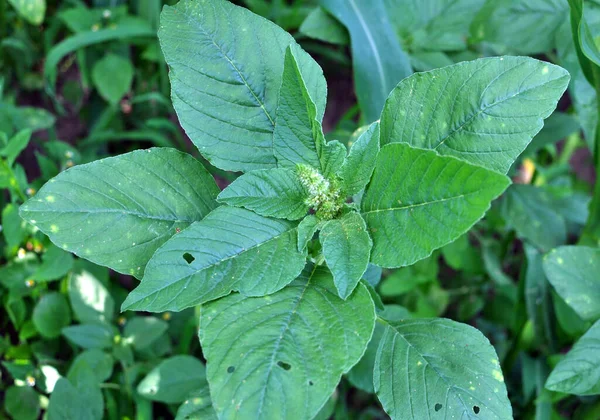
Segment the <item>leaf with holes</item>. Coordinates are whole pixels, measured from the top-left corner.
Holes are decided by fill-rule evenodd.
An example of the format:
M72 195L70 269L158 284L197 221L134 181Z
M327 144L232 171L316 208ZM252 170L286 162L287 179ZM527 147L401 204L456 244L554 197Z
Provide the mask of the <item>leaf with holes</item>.
M427 411L430 417L437 415L444 418L491 419L512 420L512 411L498 359L494 349L486 338L477 330L470 326L445 319L419 319L387 323L381 338L374 367L374 389L386 412L394 419L421 419Z
M543 126L543 120L551 114L568 85L570 78L568 72L557 66L526 57L499 57L461 63L406 78L394 89L387 100L381 116L381 144L404 142L416 147L436 150L439 154L453 156L499 172L506 173L514 161Z
M296 44L291 35L272 23L224 0L183 0L174 6L166 6L161 15L161 23L158 34L164 56L169 67L173 103L181 124L192 141L212 164L226 170L243 171L276 167L276 160L273 154L272 139L277 113L277 106L284 65L284 58L287 47ZM326 85L321 69L309 55L298 48L298 65L303 71L304 79L320 120L324 114Z
M283 220L266 218L244 209L224 206L216 209L204 219L176 235L156 252L150 261L141 284L131 292L123 304L124 309L158 312L169 310L179 310L206 302L228 294L232 291L239 291L249 296L259 296L275 292L289 283L301 272L305 262L305 255L297 251L297 224Z
M584 320L595 321L600 318L600 249L582 246L563 246L553 250L544 257L543 268L549 281L557 292L570 307Z
M48 235L56 245L94 263L108 266L116 271L141 278L146 264L154 252L176 232L201 219L217 206L215 199L218 192L215 182L203 166L191 156L173 149L163 148L153 148L104 159L71 168L63 172L42 187L36 195L20 207L20 215Z
M361 285L344 301L338 297L331 274L323 267L309 265L297 279L288 286L272 295L261 297L246 297L240 294L234 294L203 306L201 314L199 335L207 362L207 375L214 407L220 418L242 419L253 418L285 418L310 419L314 417L332 394L340 379L362 356L373 331L375 319L374 307L366 287Z
M417 149L403 143L385 145L380 151L373 176L362 200L361 210L373 241L371 262L384 267L396 267L409 265L430 255L432 251L451 242L460 236L482 217L489 207L491 201L506 189L511 181L505 176L448 156L441 156L431 150Z

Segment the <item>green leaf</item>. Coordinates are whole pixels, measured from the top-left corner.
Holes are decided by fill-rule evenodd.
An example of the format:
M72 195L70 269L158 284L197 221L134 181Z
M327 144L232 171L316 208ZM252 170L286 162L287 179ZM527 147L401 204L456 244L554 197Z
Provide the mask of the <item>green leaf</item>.
M204 365L196 358L186 355L177 355L163 361L148 374L139 384L137 388L138 393L149 400L162 402L170 404L183 402L191 392L196 391L206 385L206 377Z
M365 222L357 212L350 212L341 218L328 221L323 227L319 236L323 249L323 255L334 278L334 283L340 297L345 300L353 291L365 272L369 263L370 253L372 242L367 230Z
M299 29L299 32L311 38L334 44L343 45L347 45L349 42L349 35L345 27L337 20L322 8L317 6L311 12L302 23Z
M71 314L67 300L62 294L55 292L51 292L44 295L37 303L33 311L32 319L36 328L42 337L47 338L56 338L61 334L61 330L71 323Z
M123 305L123 309L159 312L170 310L177 311L209 301L228 294L232 291L239 291L249 296L260 296L272 293L284 287L301 272L305 262L305 255L297 251L296 224L283 220L266 218L244 209L223 206L216 209L203 220L195 223L162 246L154 255L148 265L147 272L139 286L129 294Z
M81 324L66 327L62 329L62 334L73 343L85 349L99 349L110 348L113 343L114 332L111 326L103 324Z
M192 392L185 401L179 408L176 415L175 420L217 420L218 418L212 406L208 384L207 384L199 390Z
M568 6L564 0L490 0L475 19L472 27L472 31L476 41L484 40L488 42L505 46L505 51L526 55L532 55L548 52L554 50L556 32L567 16Z
M309 241L312 239L316 232L322 228L324 222L314 215L308 215L299 223L298 228L298 241L297 239L298 250L301 252L305 252Z
M531 185L515 184L508 189L503 199L502 206L502 214L508 225L515 230L519 238L528 240L542 250L547 251L565 243L567 234L565 219L553 208L552 198L547 190ZM552 229L546 229L547 226L552 226Z
M43 22L45 14L46 8L46 0L9 0L9 2L15 9L18 13L30 23L34 25L39 25Z
M272 23L224 0L202 1L184 0L172 7L165 7L161 15L161 23L158 33L165 59L169 66L173 103L181 124L192 141L212 164L222 169L236 171L272 168L276 166L272 145L286 47L296 44L291 35ZM315 102L319 119L323 116L326 99L324 94L326 87L321 69L309 55L296 47L299 66L303 71L308 91Z
M364 354L358 363L348 372L347 377L352 385L368 393L374 393L373 380L374 366L378 348L385 329L384 323L376 323L375 329ZM400 321L411 318L410 312L404 307L397 305L386 305L384 309L378 313L378 316L388 321Z
M69 281L68 289L70 302L76 319L83 323L104 322L109 322L113 319L115 302L104 285L94 276L90 273L86 271L81 271L80 273L72 275Z
M583 320L594 321L600 318L600 249L582 246L563 246L553 250L544 257L543 268L548 279L556 291L564 300Z
M91 350L86 350L79 354L73 361L67 375L68 379L71 380L75 375L77 370L79 370L79 365L85 365L91 369L93 374L92 375L97 383L101 383L107 381L112 376L114 361L113 356L98 349L89 349Z
M12 386L5 390L4 401L6 411L13 419L24 420L36 420L39 416L41 410L40 403L40 395L33 389L28 386Z
M17 206L11 203L6 205L2 211L2 233L6 239L6 243L9 248L16 248L24 241L28 234L26 228L26 224L19 216Z
M72 365L69 374L68 380L77 390L80 399L84 401L91 411L94 419L102 419L104 411L104 403L102 391L100 388L100 383L97 381L95 373L92 368L92 367L82 360L81 362L76 365Z
M247 297L240 294L234 294L202 306L199 335L207 364L207 375L214 407L219 417L233 419L268 418L288 418L291 412L296 419L312 419L326 402L339 382L341 375L349 370L361 357L372 334L375 318L374 306L365 286L359 285L353 294L345 301L338 297L331 274L323 267L309 265L300 277L285 288L269 296Z
M66 378L60 378L56 384L53 392L50 397L47 413L48 420L83 419L96 419L92 407L77 388L75 388Z
M344 24L350 33L353 62L355 88L361 110L368 124L378 119L387 97L390 92L398 82L412 73L408 56L402 49L395 34L382 0L375 0L367 2L362 2L342 0L321 0L320 4L338 20Z
M506 189L511 180L502 175L448 156L441 156L433 151L414 148L402 143L385 145L379 154L373 177L362 199L361 210L374 243L370 261L383 267L396 267L409 265L430 255L432 251L453 241L465 232L482 217L489 207L491 201Z
M558 364L551 373L547 380L545 385L547 389L558 392L579 395L596 395L600 394L600 321L597 321L575 344L565 357Z
M108 53L103 58L96 62L92 70L91 76L95 86L98 90L98 92L105 100L114 105L118 103L125 94L131 89L134 73L134 69L131 61L116 54Z
M421 419L426 411L430 417L480 419L512 419L512 410L495 350L482 333L470 326L442 318L434 319L405 320L400 322L391 322L385 327L378 350L374 370L374 383L375 391L385 410L392 419Z
M548 145L554 144L574 133L580 130L580 124L575 115L568 114L560 112L554 112L549 118L545 120L543 129L535 136L529 145L528 145L524 154L532 155L539 150Z
M387 99L381 118L381 144L404 142L416 147L436 150L439 154L454 156L469 162L500 172L506 173L516 158L543 126L543 120L552 113L569 82L569 75L564 69L548 63L525 57L499 57L465 62L409 77L400 82Z
M116 271L141 278L146 264L155 251L177 231L201 219L218 205L214 200L219 190L211 176L201 164L190 156L173 149L153 148L104 159L68 169L43 186L34 197L21 206L20 215L39 228L58 246L97 264L108 266Z
M72 269L74 261L73 256L69 253L62 250L56 246L51 244L46 250L42 257L42 262L35 272L32 276L33 279L39 282L47 282L60 279L68 273Z
M346 194L351 196L363 190L370 180L375 166L377 156L379 152L379 123L372 123L366 131L362 133L356 142L352 144L348 155L338 173L343 181L343 189Z
M9 141L7 145L0 151L0 155L6 157L7 162L9 166L12 166L17 158L20 154L27 146L29 142L31 137L32 131L28 129L24 129L19 132L13 137Z
M305 71L310 69L301 68L298 60L299 48L290 46L286 51L277 114L273 136L273 150L278 166L295 168L297 164L303 164L323 170L325 169L322 161L324 157L324 149L326 142L321 125L322 115L318 114L316 98L326 96L326 84L321 85L321 91L315 92L316 97L312 97L305 81Z
M148 347L154 343L168 330L168 324L164 321L154 317L135 317L127 321L124 331L124 340L128 343L132 344L137 350L142 350Z
M251 171L238 178L219 194L218 201L234 206L247 208L263 216L281 218L292 220L302 219L308 212L309 207L306 203L308 194L295 171L288 169L278 168L271 169Z
M413 51L427 50L432 51L458 51L466 49L466 41L470 25L475 13L483 4L485 0L436 0L432 1L412 0L404 0L400 3L396 0L383 0L390 17L390 21L395 28L402 43Z

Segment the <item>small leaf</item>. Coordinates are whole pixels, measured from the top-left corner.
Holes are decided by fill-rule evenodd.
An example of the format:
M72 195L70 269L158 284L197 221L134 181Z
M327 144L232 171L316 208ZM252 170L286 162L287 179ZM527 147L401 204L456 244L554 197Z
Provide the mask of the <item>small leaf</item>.
M132 344L136 350L141 350L147 348L158 340L168 329L168 324L164 321L154 317L135 317L127 321L123 334L125 342Z
M114 332L111 326L103 324L81 324L79 325L74 325L63 328L62 333L65 337L77 345L85 349L99 349L110 348L113 343Z
M36 420L39 416L41 409L39 400L40 396L36 391L28 386L12 386L5 390L4 399L4 404L6 412L14 419L23 420Z
M207 384L200 389L192 392L178 409L175 420L217 420L218 418L212 406L208 384Z
M83 323L104 322L109 322L112 318L114 314L114 300L104 285L95 277L90 273L86 271L81 271L80 273L72 275L68 284L70 302L76 319Z
M181 124L192 141L212 164L222 169L234 171L245 171L277 167L273 152L273 132L277 115L277 107L286 50L292 44L298 53L296 57L303 72L308 91L315 102L320 121L324 113L326 84L321 69L311 57L297 46L292 36L271 22L225 0L206 1L184 0L171 7L164 8L158 33L163 53L170 70L169 75L171 83L173 104Z
M134 69L131 61L116 54L108 53L101 59L95 63L91 73L93 82L99 93L106 101L113 105L117 104L130 90L134 74Z
M31 137L32 131L28 129L24 129L17 133L14 137L10 139L7 145L0 151L0 155L6 157L7 162L9 166L13 166L15 161L20 154L27 146L29 142Z
M54 245L51 244L46 250L42 257L42 263L31 277L38 282L47 282L60 279L70 272L73 266L74 261L73 257L70 253L66 252Z
M71 314L67 300L62 294L55 292L51 292L46 294L39 300L34 309L32 317L33 322L40 335L45 338L56 338L61 334L61 330L71 323Z
M585 321L595 321L600 318L600 249L582 246L563 246L553 250L544 257L543 268L547 278L561 298Z
M374 389L385 410L392 419L421 419L426 411L431 417L456 418L512 419L512 410L495 350L484 336L473 327L446 319L411 319L390 323L385 327L377 353L374 369Z
M374 243L370 261L383 267L396 267L409 265L430 255L434 250L447 244L459 237L484 215L493 200L509 185L510 180L505 176L448 156L441 156L433 151L414 148L404 143L395 143L384 146L379 154L374 174L361 202L362 213Z
M579 395L596 395L600 394L600 321L597 321L575 344L565 357L556 366L550 374L546 382L545 387L553 391L564 393Z
M334 277L334 283L340 297L345 300L353 291L365 272L368 266L372 244L365 222L357 212L350 212L341 218L328 221L323 227L319 236L323 249L323 255Z
M92 349L84 351L75 357L67 375L70 381L76 373L79 368L79 366L84 364L92 370L92 375L95 379L95 382L100 383L107 381L112 376L114 361L113 356L98 349Z
M356 194L366 187L371 178L375 166L376 160L379 150L379 123L372 123L366 131L362 133L356 142L352 146L338 174L343 179L343 189L346 194L350 196Z
M60 378L56 384L53 392L50 397L47 413L48 420L81 419L89 419L93 420L97 419L89 402L81 393L78 389L73 386L66 378Z
M570 77L567 71L557 66L526 57L502 57L498 58L486 58L457 64L406 78L391 92L381 116L381 144L404 142L416 147L436 150L439 154L457 157L471 163L500 172L506 173L514 161L543 126L543 120L551 114L568 85Z
M326 402L339 382L341 375L349 370L362 356L374 328L375 314L372 301L365 287L360 284L346 302L338 297L331 274L323 267L313 267L309 265L300 277L283 289L271 295L260 297L247 297L236 293L202 306L199 335L207 364L207 374L214 408L220 418L241 419L267 418L280 419L288 418L291 412L296 419L312 419Z
M224 206L216 209L203 220L194 224L174 237L157 251L148 265L147 273L139 286L129 294L123 305L123 309L159 312L170 310L176 311L212 300L236 290L251 296L272 293L284 287L300 273L305 263L305 255L297 251L296 224L283 220L266 218L244 209Z
M24 241L28 233L26 229L26 222L19 218L18 207L11 203L6 205L2 211L2 233L6 239L6 243L9 248L16 248Z
M253 171L246 173L238 178L219 194L218 201L234 206L247 208L263 216L295 220L303 218L308 212L309 208L306 202L307 192L294 170L279 168Z
M193 357L185 355L178 355L162 361L159 365L154 368L139 384L137 388L138 393L149 400L162 402L170 404L184 402L190 393L199 389L206 385L206 377L204 365L197 359Z
M146 264L156 249L176 232L201 219L217 206L215 198L219 190L211 176L202 165L191 156L173 149L153 148L104 159L68 169L44 185L35 196L21 206L20 213L22 217L39 228L58 246L94 263L108 266L116 271L141 277Z
M323 8L316 6L302 23L299 29L299 32L311 38L334 44L343 45L347 45L349 42L349 35L345 27L337 20L328 13Z
M39 25L43 22L46 10L46 0L9 0L9 3L15 8L18 13L30 23L34 25Z
M298 226L298 236L297 243L299 252L305 252L309 241L312 239L316 232L322 228L324 222L322 221L314 215L308 215L302 220Z

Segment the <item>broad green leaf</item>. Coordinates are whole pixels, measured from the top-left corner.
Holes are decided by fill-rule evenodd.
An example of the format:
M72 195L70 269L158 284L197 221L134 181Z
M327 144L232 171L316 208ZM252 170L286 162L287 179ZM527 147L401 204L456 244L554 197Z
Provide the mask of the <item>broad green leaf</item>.
M374 366L377 353L381 338L385 330L385 323L376 323L375 329L364 354L358 363L350 370L346 376L352 385L368 393L374 393L373 380ZM399 321L411 318L410 312L404 307L397 305L386 305L384 309L378 313L378 316L388 321Z
M220 418L239 419L267 418L284 419L291 415L298 419L313 419L333 392L342 374L346 372L360 359L372 334L375 318L374 307L368 292L361 284L345 302L338 297L331 274L323 267L313 267L309 265L300 277L283 289L271 295L259 297L247 297L236 293L202 306L199 335L207 364L207 376L214 408Z
M367 123L372 123L378 119L387 97L397 83L412 73L408 56L402 49L398 41L382 0L362 1L352 0L320 0L320 4L338 20L344 24L350 33L353 62L355 88L361 110Z
M9 248L16 248L24 241L28 233L26 229L26 222L19 217L17 205L11 203L6 205L2 211L2 233L6 239L6 243Z
M48 420L83 419L95 420L94 412L89 402L82 395L80 391L76 388L65 378L60 378L56 384L53 392L50 397L48 408L46 415Z
M305 164L314 168L324 170L322 162L326 142L321 125L322 116L318 116L318 109L316 105L316 98L312 97L306 85L304 71L300 66L298 58L299 52L298 47L289 46L286 51L277 114L273 136L273 150L278 166L295 168L297 164ZM322 91L313 93L319 96L326 96L326 87L322 86Z
M146 263L157 249L179 230L201 219L217 206L215 198L219 190L211 176L201 164L190 156L173 149L153 148L104 159L71 168L54 178L41 188L34 197L21 206L20 215L39 228L58 246L94 263L108 266L116 271L142 277Z
M352 144L348 155L338 173L343 181L343 189L346 194L350 196L358 193L367 185L371 178L375 166L376 160L379 150L379 123L372 123L366 131L361 134L357 141Z
M94 276L90 273L86 271L81 271L80 273L74 274L70 277L68 287L70 303L74 313L74 317L82 323L105 322L109 322L113 319L115 302L104 285Z
M407 320L386 324L378 350L374 370L374 389L385 410L392 419L422 419L425 412L430 417L466 419L512 419L512 411L496 352L485 336L471 326L440 318L432 319Z
M8 0L11 5L15 8L18 13L30 23L34 25L39 25L43 22L46 10L46 0Z
M567 233L565 220L554 208L552 197L547 190L532 185L516 184L510 187L503 198L502 207L503 216L509 226L513 228L520 238L528 240L543 251L547 251L565 243ZM546 229L549 225L552 229Z
M125 342L134 346L138 350L142 350L148 347L154 343L167 331L168 325L166 322L155 317L135 317L127 321L123 334Z
M92 367L83 360L81 362L71 366L68 379L71 384L76 388L80 399L90 408L92 415L91 419L102 419L104 412L104 401L102 391L100 388L100 384L97 380L95 373Z
M94 65L91 75L95 86L102 97L111 104L116 105L126 93L131 89L134 73L134 69L130 60L112 53L108 53Z
M42 262L32 276L33 279L39 282L47 282L59 279L69 273L73 266L73 257L70 253L66 252L54 245L51 244L46 250L42 257Z
M24 420L34 420L38 419L41 410L40 403L40 395L32 388L28 386L12 386L5 390L4 399L4 406L6 411L13 419Z
M219 194L218 201L237 207L244 207L263 216L281 218L292 220L302 219L308 212L309 207L306 203L308 193L294 170L282 168L258 170L246 173L238 178Z
M80 365L84 364L90 368L97 383L101 383L107 381L112 376L114 361L113 356L98 349L89 349L91 350L86 350L81 353L74 359L67 375L70 381L76 373Z
M169 66L173 103L181 124L192 141L212 164L222 169L236 171L272 168L276 166L272 145L273 132L277 115L277 106L282 77L286 47L296 44L291 36L273 23L225 0L212 0L208 1L182 0L176 6L163 8L158 34L166 61ZM308 90L315 103L319 122L324 114L326 84L320 68L310 56L296 46L298 63L303 72Z
M395 143L383 147L380 152L372 179L361 202L362 213L374 243L370 261L382 267L399 267L411 264L430 255L432 251L451 242L463 234L481 218L490 206L490 202L504 191L510 183L509 179L502 175L448 156L441 156L433 151L414 148L404 143Z
M302 23L299 29L299 32L311 38L334 44L345 45L349 44L349 34L344 26L322 8L317 6L313 10Z
M197 359L191 356L185 355L178 355L162 361L159 365L154 368L139 384L137 388L138 393L149 400L162 402L171 404L184 402L189 394L205 386L206 382L205 366Z
M85 349L101 349L110 348L113 343L114 332L112 327L110 325L102 324L82 324L78 325L72 325L62 329L62 334L69 340L75 344Z
M323 249L323 255L333 275L334 283L340 297L345 300L353 291L365 272L368 266L372 244L365 222L357 212L351 212L338 219L331 220L324 224L319 236Z
M62 329L71 323L71 314L67 300L62 294L55 292L49 292L43 296L37 303L33 311L32 319L36 328L42 337L47 338L55 338L60 335Z
M386 102L381 118L381 144L404 142L420 148L435 149L440 155L449 155L500 172L506 173L516 158L543 126L543 120L552 113L569 82L569 75L564 69L548 63L525 57L502 57L498 58L486 58L457 64L406 78L393 90Z
M543 268L548 279L556 291L564 300L583 320L594 321L600 318L600 249L582 246L563 246L553 250L544 257Z
M546 388L559 392L578 395L595 395L600 394L600 321L597 321L575 344L565 357L558 364L551 373L546 382Z
M305 252L309 241L311 241L316 232L322 228L324 222L314 215L308 215L299 223L298 228L297 239L298 250L301 252Z
M403 46L414 51L426 50L431 51L459 51L466 48L466 41L471 22L476 12L486 0L383 0L390 17L390 21L394 27Z
M244 209L223 206L218 208L201 221L193 224L187 229L176 235L155 253L148 265L147 272L139 286L129 294L123 305L123 309L159 312L170 310L177 311L209 301L228 294L232 291L239 291L250 296L259 296L275 292L289 283L301 272L305 262L305 255L297 251L296 224L283 220L266 218Z
M175 420L217 420L218 418L212 406L208 384L207 384L200 389L193 391L187 398L182 405L178 408Z
M471 29L476 41L485 41L503 46L505 52L512 52L525 55L539 54L553 50L556 33L559 27L565 20L568 13L568 6L566 1L562 0L494 0L488 2L475 19Z

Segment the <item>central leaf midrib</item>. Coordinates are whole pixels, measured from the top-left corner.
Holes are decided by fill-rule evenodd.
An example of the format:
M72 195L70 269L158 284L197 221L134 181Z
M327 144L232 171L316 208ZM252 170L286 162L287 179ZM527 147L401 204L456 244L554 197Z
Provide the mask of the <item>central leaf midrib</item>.
M71 210L33 209L27 209L26 212L37 213L56 213L60 214L65 213L99 214L123 214L130 215L145 219L146 219L175 222L185 222L192 223L200 220L198 219L188 219L180 217L176 217L172 218L164 216L155 216L130 210L124 209L123 210L117 209L91 210L85 209Z
M405 210L419 207L436 204L448 201L450 201L467 197L467 196L480 193L480 191L475 191L468 193L462 194L455 196L426 202L409 205L405 206L384 208L366 211L361 212L361 215L366 215L374 213Z

